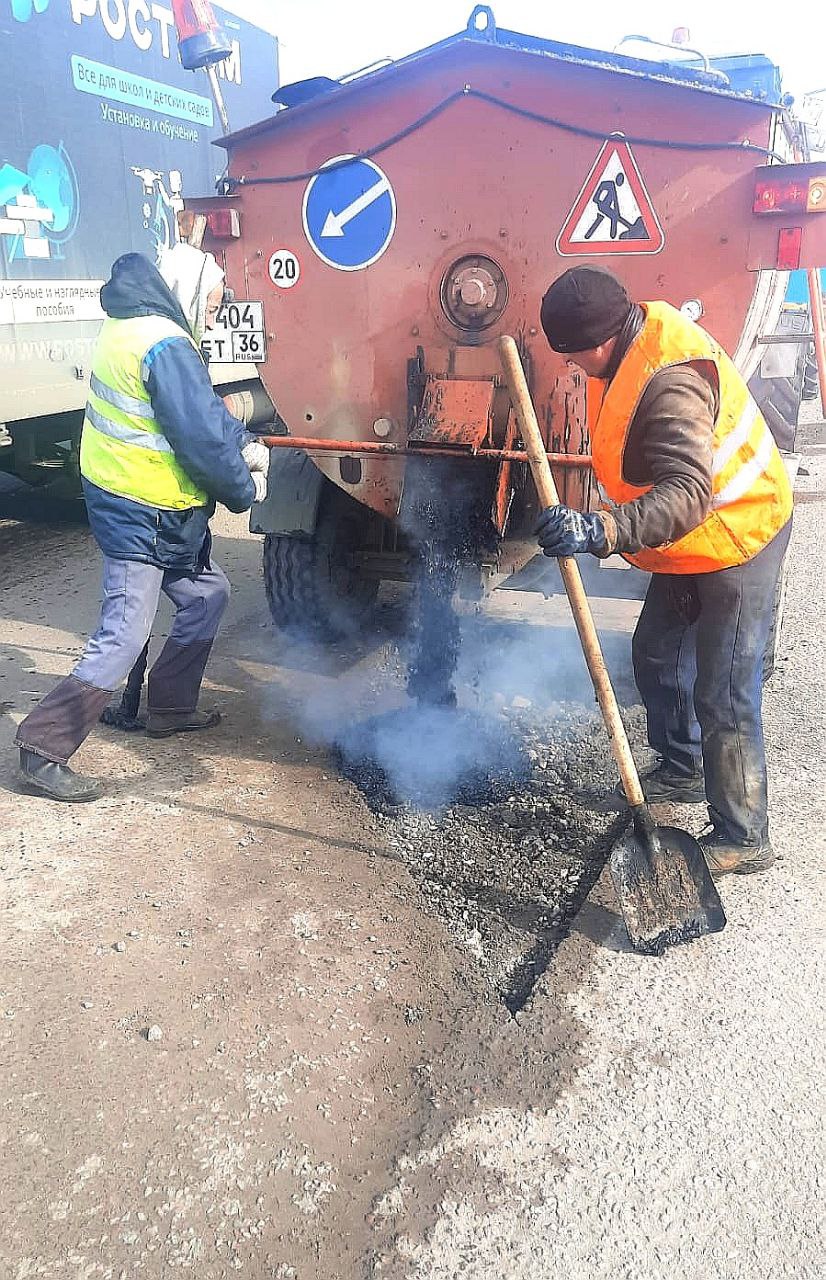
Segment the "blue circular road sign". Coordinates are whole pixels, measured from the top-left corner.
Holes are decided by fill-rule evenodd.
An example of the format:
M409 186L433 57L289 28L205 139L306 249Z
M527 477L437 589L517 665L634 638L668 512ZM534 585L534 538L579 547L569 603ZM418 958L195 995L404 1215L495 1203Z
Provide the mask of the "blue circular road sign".
M304 194L303 207L304 230L311 247L324 262L338 270L355 271L371 265L385 252L393 236L396 220L395 194L388 178L378 165L368 159L359 159L328 171L328 167L351 157L339 156L328 161L326 166L309 181Z

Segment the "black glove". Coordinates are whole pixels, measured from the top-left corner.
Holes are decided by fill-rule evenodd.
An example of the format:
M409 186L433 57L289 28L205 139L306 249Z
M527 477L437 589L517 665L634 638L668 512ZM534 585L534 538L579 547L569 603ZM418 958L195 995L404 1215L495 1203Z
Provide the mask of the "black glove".
M539 516L535 532L545 555L555 557L567 557L588 552L598 554L606 549L607 542L604 524L597 513L583 513L563 505L556 505L545 509Z

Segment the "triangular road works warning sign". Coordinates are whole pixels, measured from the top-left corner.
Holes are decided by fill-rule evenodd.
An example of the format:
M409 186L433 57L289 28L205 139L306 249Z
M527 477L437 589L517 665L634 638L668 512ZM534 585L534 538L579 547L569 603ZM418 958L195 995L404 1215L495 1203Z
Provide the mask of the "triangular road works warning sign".
M602 146L557 238L556 247L559 254L565 256L613 255L618 254L655 254L663 248L665 237L653 205L629 145L621 138L609 138Z

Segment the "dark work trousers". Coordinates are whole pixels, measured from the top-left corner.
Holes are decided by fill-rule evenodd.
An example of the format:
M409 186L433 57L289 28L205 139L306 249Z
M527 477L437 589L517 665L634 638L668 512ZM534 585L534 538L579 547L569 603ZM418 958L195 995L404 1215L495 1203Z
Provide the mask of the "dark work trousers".
M674 774L704 773L710 820L733 842L754 846L768 835L766 768L761 713L763 664L774 608L776 587L791 532L791 520L763 550L743 565L699 575L653 574L633 639L632 647L635 679L647 712L648 740Z
M195 573L169 572L148 564L104 557L103 600L99 625L71 674L57 685L20 724L15 740L17 745L56 762L65 763L90 732L113 693L128 674L149 638L161 591L177 606L171 631L148 677L149 712L191 712L196 706L206 663L230 594L229 582L215 562Z

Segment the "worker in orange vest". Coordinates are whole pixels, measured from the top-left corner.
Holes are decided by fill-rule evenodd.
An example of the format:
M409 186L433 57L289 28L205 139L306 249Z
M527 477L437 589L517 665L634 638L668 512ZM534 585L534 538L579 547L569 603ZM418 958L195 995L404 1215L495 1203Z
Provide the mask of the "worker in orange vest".
M649 803L707 803L711 827L699 838L712 874L761 872L775 861L768 834L766 769L761 714L762 672L780 573L791 530L792 494L787 472L767 425L731 359L707 332L665 302L633 303L621 282L604 269L577 265L555 280L542 299L541 320L549 345L585 371L593 466L604 509L586 514L558 504L541 512L536 534L546 555L565 556L589 552L601 558L616 552L652 576L632 642L634 674L647 714L648 737L661 762L642 779Z

